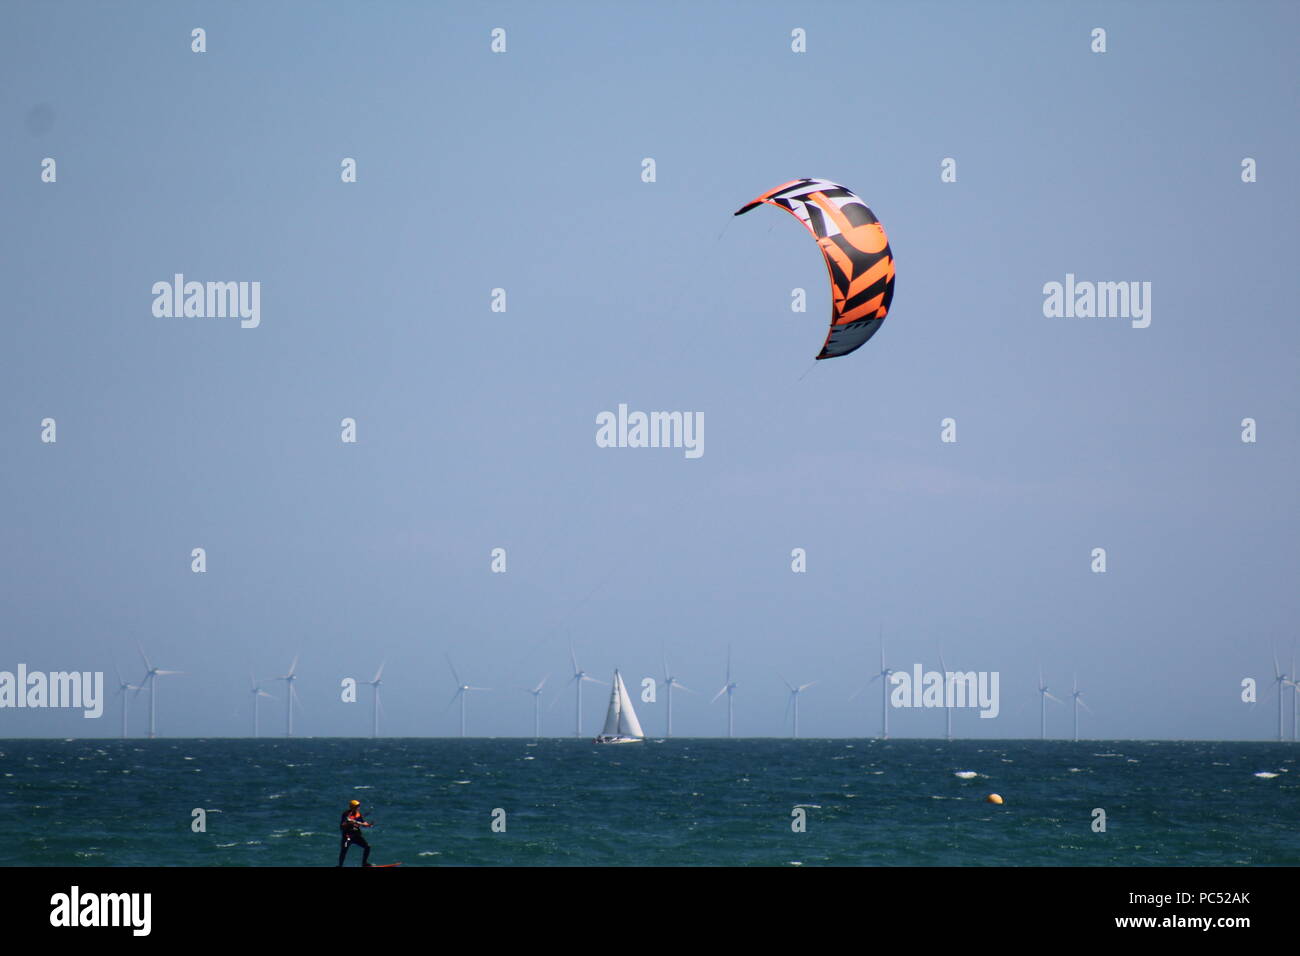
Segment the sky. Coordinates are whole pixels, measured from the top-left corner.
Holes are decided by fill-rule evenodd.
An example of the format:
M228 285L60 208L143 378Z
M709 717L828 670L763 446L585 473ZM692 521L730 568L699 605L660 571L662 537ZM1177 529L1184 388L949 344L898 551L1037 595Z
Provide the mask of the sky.
M1216 3L800 3L5 3L0 27L0 670L144 672L137 646L170 675L157 683L159 736L237 736L252 733L250 679L283 675L298 658L298 735L368 735L370 689L344 703L340 681L383 673L383 735L446 736L460 731L448 656L467 683L470 735L531 735L533 686L544 678L544 734L575 733L571 654L595 678L624 674L648 734L665 732L664 660L692 693L674 694L675 734L725 735L724 676L731 647L738 736L788 735L785 684L817 681L800 699L801 736L878 734L881 640L888 667L998 672L1000 716L955 713L957 737L1038 736L1038 672L1057 697L1083 690L1082 735L1099 738L1272 739L1277 700L1243 703L1241 680L1294 671L1300 563L1297 241L1297 5L1253 1L1228 19ZM898 271L893 305L879 333L855 354L813 363L827 332L831 293L814 240L780 209L731 214L758 195L801 176L830 179L858 192L887 229ZM598 447L596 417L619 407L702 413L705 450ZM1076 280L1150 283L1151 322L1046 316L1044 286ZM153 285L186 280L260 282L260 320L155 316ZM0 737L117 736L118 698L93 722L74 709L0 709ZM943 711L895 709L892 736L940 736ZM598 731L609 690L586 683L582 733ZM284 683L268 683L262 730L283 732ZM1048 701L1048 736L1068 733L1070 708ZM148 726L144 694L128 700L132 735ZM659 681L656 703L639 698L645 677Z

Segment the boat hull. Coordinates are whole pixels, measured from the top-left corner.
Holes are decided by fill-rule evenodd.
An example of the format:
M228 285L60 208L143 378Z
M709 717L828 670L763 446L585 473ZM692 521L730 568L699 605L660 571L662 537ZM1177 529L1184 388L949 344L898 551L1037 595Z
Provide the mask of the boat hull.
M643 742L643 738L624 736L605 736L601 735L594 739L592 743L603 744L615 744L624 743Z

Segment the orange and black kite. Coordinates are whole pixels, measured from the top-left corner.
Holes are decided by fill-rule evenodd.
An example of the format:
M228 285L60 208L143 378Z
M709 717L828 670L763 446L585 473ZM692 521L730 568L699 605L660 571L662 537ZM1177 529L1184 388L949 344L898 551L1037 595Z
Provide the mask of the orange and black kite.
M738 216L764 203L783 208L802 221L816 239L825 259L831 281L833 302L830 330L818 360L849 354L867 342L882 324L892 300L895 276L894 262L885 231L865 202L844 186L820 179L801 179L789 182L756 198L736 212Z

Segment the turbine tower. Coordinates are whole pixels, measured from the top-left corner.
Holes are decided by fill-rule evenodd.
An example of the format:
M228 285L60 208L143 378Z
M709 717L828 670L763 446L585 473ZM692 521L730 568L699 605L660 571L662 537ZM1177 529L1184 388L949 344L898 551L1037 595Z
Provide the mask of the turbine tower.
M1076 743L1078 740L1078 707L1081 706L1090 713L1093 712L1082 699L1082 692L1079 691L1077 685L1077 675L1075 675L1071 696L1073 704L1073 738Z
M254 738L260 737L259 726L259 698L264 698L273 699L272 695L264 691L258 686L259 682L255 679L250 670L250 693L252 697L253 705L254 729Z
M534 732L535 739L540 739L540 697L544 686L550 675L548 674L533 688L521 688L524 692L529 693L534 697Z
M127 736L127 691L133 691L137 693L141 690L140 686L127 683L122 678L116 664L114 664L114 668L118 683L118 695L122 698L121 703L122 708L121 717L121 736L124 740Z
M710 702L715 702L725 693L728 699L728 738L734 737L734 725L733 698L737 685L731 678L731 647L729 644L725 683Z
M1283 722L1283 698L1282 689L1290 680L1291 675L1284 674L1280 671L1275 649L1273 656L1273 660L1275 676L1274 680L1277 686L1278 698L1278 741L1284 741Z
M164 670L153 667L144 653L142 646L138 644L139 652L146 666L146 671L144 682L148 684L150 692L150 708L149 739L156 738L155 722L156 706L156 682L158 677L182 674L182 671Z
M272 678L269 680L286 681L286 736L293 737L293 725L292 721L294 705L297 704L301 710L301 703L296 691L296 667L299 659L296 655L287 674L279 677Z
M878 679L882 680L882 726L881 739L888 739L888 708L889 678L895 671L885 665L885 658L882 641L880 652L880 669L868 682L868 687ZM861 689L852 695L850 700L857 696Z
M674 686L686 691L693 693L692 691L674 677L669 670L665 650L663 659L665 678L665 685L667 689L667 737L672 737L672 693Z
M575 736L581 737L581 719L582 683L589 682L603 684L607 683L590 676L578 666L572 643L570 649L573 675L568 683L576 684L577 693L576 698L575 725Z
M383 660L373 680L361 682L373 687L372 722L372 738L377 738L378 734L378 719L381 708L380 697L380 686L382 682L382 673L387 662Z
M1060 699L1049 693L1049 688L1044 682L1041 667L1040 668L1038 691L1040 694L1040 739L1045 740L1045 704L1047 699L1051 699L1059 703L1063 703Z
M787 702L786 715L789 715L791 704L793 704L794 717L793 726L793 738L798 738L798 700L799 696L802 692L817 682L815 681L806 683L796 688L782 677L783 681L789 689L790 693Z
M1292 668L1291 671L1292 679L1288 681L1295 692L1292 699L1293 726L1291 739L1294 743L1297 739L1297 706L1300 701L1300 683L1296 679L1296 659L1294 647L1293 648Z
M456 691L448 705L448 709L459 698L461 703L460 710L460 735L463 739L466 735L466 701L467 693L471 691L485 691L490 689L466 684L462 682L452 663L451 658L447 654L447 660L451 669L457 685Z

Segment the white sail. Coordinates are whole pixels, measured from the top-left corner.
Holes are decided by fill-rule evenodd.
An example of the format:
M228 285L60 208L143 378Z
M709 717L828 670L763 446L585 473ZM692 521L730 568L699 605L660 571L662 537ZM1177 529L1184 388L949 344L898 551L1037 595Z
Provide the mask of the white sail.
M611 694L606 717L601 734L606 737L618 735L620 732L619 728L620 720L620 689L622 685L617 671L615 671L615 678L612 684Z
M616 670L615 675L616 692L618 699L618 733L633 737L645 737L636 715L626 688L620 676Z
M604 726L600 735L597 739L596 743L621 743L638 741L645 737L633 708L631 700L618 670L615 670L611 688L611 694Z

